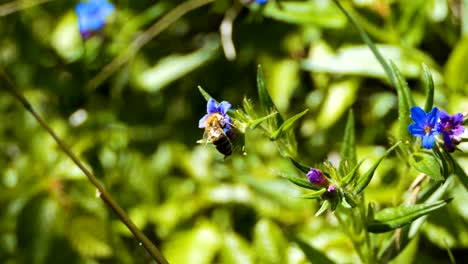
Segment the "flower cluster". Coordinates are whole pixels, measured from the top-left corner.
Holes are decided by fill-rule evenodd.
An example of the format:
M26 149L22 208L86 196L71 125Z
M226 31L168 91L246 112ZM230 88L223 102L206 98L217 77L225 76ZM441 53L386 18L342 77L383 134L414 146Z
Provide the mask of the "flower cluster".
M96 32L102 29L106 22L107 17L114 12L114 5L106 0L90 0L87 2L81 2L75 5L75 11L78 17L78 24L80 32L83 38L86 39L92 36Z
M411 117L415 123L409 125L408 128L409 132L414 136L421 137L422 141L422 146L427 149L431 149L434 145L435 141L435 137L441 134L447 151L452 152L455 150L455 145L461 142L459 137L464 133L463 122L464 118L462 114L458 113L452 116L441 110L435 107L428 113L425 113L424 110L416 106L411 108Z

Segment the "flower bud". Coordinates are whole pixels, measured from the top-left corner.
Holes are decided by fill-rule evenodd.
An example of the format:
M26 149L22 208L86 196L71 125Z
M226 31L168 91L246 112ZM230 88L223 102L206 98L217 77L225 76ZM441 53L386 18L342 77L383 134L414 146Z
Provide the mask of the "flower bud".
M315 168L311 168L309 172L307 173L307 177L310 183L314 185L316 185L324 187L328 186L328 181L324 174L318 169Z

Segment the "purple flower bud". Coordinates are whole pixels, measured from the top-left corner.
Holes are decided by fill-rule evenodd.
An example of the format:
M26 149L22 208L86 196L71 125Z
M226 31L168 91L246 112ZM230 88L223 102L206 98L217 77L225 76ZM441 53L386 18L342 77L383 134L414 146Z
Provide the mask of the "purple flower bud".
M328 186L327 190L329 193L333 193L336 192L337 188L338 187L334 184L332 184Z
M307 177L309 181L311 184L320 186L325 187L328 185L328 180L320 170L315 168L311 168L309 172L307 173Z

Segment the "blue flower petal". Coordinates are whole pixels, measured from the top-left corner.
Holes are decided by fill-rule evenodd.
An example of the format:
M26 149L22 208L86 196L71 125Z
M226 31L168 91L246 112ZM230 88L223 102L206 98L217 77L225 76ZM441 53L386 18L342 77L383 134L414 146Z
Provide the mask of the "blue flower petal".
M426 118L428 122L428 126L429 125L432 127L434 127L436 124L439 118L439 109L435 107L431 110L431 111L427 116Z
M209 114L217 112L217 108L218 108L215 100L211 98L210 98L207 103L207 113Z
M206 114L206 115L202 117L199 121L199 123L198 127L201 128L205 128L206 124L206 120L210 115L211 114Z
M226 115L228 111L231 107L231 104L230 103L226 101L223 101L219 104L218 109L223 115Z
M425 134L424 128L419 126L420 125L414 124L410 124L408 127L409 132L414 136L424 136Z
M435 141L435 137L431 135L426 135L422 137L422 146L427 149L432 149L432 148L434 145Z
M232 121L231 122L231 118L227 115L225 115L223 119L223 121L224 129L223 129L225 133L230 130Z
M426 118L426 114L423 109L417 106L415 106L411 108L411 117L415 123L422 127L425 125Z

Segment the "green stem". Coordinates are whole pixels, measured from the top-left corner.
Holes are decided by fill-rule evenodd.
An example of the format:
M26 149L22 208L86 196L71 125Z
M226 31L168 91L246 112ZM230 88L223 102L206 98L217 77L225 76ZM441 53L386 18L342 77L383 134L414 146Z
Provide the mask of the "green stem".
M354 217L351 217L353 223L349 223L345 221L341 218L339 210L335 210L334 214L338 221L342 229L351 240L352 244L358 255L362 263L367 263L364 255L361 249L361 246L360 241L355 240L356 235L355 233L350 231L350 226L355 226L354 220L355 221Z
M116 213L118 217L127 227L138 241L140 241L149 254L153 257L153 259L159 263L164 264L168 263L164 257L156 247L132 221L125 212L112 197L96 178L83 164L79 159L61 139L57 135L44 120L34 109L27 99L17 90L13 82L4 71L1 67L0 69L0 75L5 81L7 88L18 101L20 101L27 111L31 113L38 122L53 138L62 150L79 168L87 177L92 184L96 187L99 197Z
M374 258L375 260L372 244L372 242L370 238L370 235L365 226L363 227L363 231L365 234L365 239L367 247L367 258L368 262L366 263L375 263ZM365 203L364 194L362 194L361 199L362 199L360 203L359 204L359 210L361 223L365 225L366 221L366 207Z

